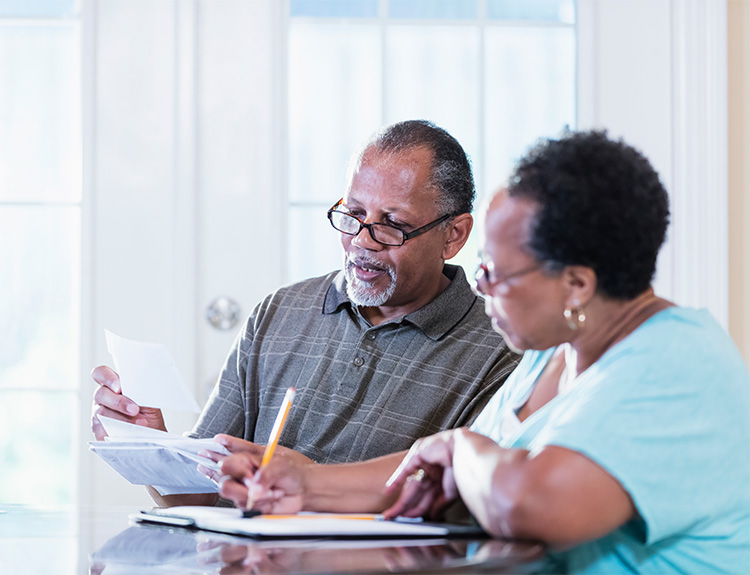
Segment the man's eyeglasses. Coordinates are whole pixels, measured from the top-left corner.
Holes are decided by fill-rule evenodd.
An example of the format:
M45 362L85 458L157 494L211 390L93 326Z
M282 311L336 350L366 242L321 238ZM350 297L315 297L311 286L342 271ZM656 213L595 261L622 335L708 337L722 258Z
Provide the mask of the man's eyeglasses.
M542 268L544 263L537 263L501 277L492 278L491 273L486 263L480 262L475 277L475 283L474 287L476 292L485 296L489 295L494 288L499 285L505 283L511 279L519 277L533 272Z
M343 198L328 210L327 214L330 222L334 229L348 235L357 236L363 228L367 229L372 239L379 244L387 246L401 246L408 240L424 233L434 228L451 217L451 214L447 214L425 225L410 232L406 232L388 224L372 223L364 223L357 216L336 209L343 204Z

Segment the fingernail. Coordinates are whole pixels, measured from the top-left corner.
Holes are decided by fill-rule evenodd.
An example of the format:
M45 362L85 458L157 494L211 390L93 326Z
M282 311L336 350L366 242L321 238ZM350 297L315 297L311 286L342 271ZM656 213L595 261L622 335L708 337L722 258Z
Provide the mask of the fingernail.
M133 404L128 404L126 407L126 412L131 415L135 415L139 413L139 408L137 405Z

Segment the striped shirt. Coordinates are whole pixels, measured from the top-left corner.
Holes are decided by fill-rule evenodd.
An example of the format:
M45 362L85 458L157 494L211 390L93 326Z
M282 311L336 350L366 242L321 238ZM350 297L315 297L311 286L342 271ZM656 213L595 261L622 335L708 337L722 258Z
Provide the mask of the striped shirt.
M336 272L279 289L264 300L252 312L231 350L216 386L191 436L208 437L224 432L261 444L266 443L287 387L294 386L298 390L279 443L322 463L359 461L407 449L418 438L451 428L469 425L516 366L518 359L507 347L502 337L494 332L483 310L483 300L472 292L461 268L447 264L443 272L452 282L437 298L412 314L372 327L346 296L344 272Z

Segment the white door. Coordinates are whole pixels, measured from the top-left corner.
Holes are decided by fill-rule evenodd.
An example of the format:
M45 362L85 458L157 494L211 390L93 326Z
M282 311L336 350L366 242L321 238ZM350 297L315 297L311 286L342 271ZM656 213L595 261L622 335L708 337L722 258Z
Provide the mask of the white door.
M92 274L85 310L89 347L83 358L85 378L93 365L110 362L102 330L109 329L123 337L165 343L201 405L205 401L239 327L253 305L282 282L283 229L278 226L284 206L271 181L278 155L273 127L276 116L271 34L274 2L260 1L91 0L85 3L87 96L86 127L89 203L84 250ZM91 454L83 452L83 503L149 503L143 488L129 485ZM180 434L193 426L195 415L166 413L169 430ZM213 315L218 328L207 320L208 308L218 300L213 310L229 316ZM81 431L84 439L90 436L85 421ZM86 378L84 396L94 385Z

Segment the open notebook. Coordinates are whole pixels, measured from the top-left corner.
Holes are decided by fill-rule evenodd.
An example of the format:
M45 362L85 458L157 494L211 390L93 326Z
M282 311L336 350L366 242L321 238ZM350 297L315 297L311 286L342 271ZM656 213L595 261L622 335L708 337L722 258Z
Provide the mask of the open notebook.
M294 515L261 515L250 518L244 518L240 509L230 508L190 506L143 511L130 517L133 521L164 524L259 538L305 538L316 537L363 538L444 537L482 537L486 535L479 526L442 523L432 523L406 518L386 521L379 515L354 514L302 513Z

